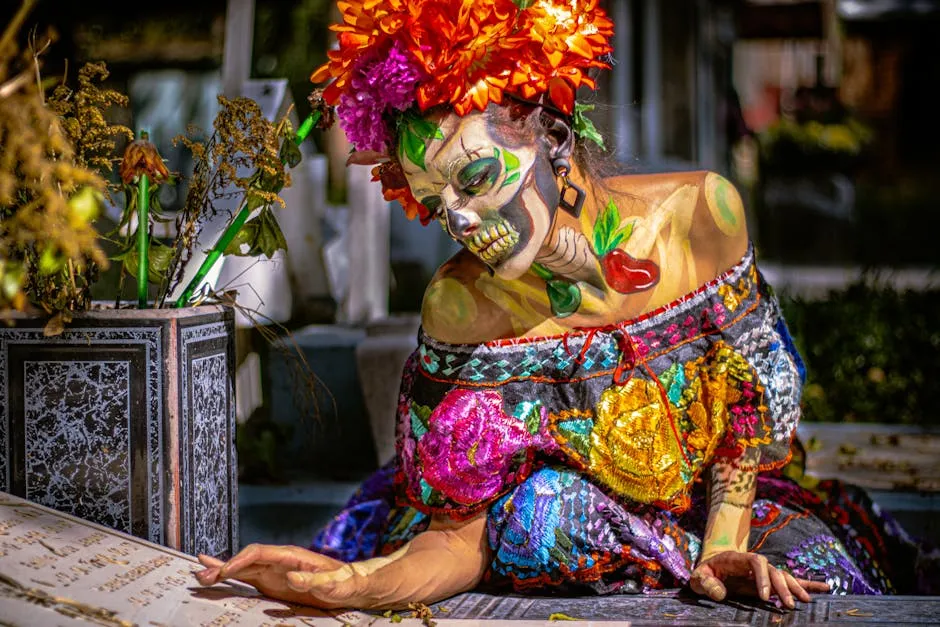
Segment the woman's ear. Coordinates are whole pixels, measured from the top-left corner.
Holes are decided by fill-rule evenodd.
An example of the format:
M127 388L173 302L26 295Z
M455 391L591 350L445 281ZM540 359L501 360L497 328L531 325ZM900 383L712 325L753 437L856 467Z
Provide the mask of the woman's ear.
M560 158L570 160L574 148L575 140L575 135L570 124L563 119L549 112L542 112L543 117L542 121L546 136L550 144L550 159L552 160Z

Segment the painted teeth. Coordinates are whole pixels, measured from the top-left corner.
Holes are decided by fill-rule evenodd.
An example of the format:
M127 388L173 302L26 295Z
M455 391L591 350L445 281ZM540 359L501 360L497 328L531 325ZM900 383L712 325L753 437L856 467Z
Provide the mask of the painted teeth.
M469 239L466 244L470 251L478 255L481 260L487 263L491 263L501 258L504 254L518 243L519 234L510 226L502 222L482 230Z

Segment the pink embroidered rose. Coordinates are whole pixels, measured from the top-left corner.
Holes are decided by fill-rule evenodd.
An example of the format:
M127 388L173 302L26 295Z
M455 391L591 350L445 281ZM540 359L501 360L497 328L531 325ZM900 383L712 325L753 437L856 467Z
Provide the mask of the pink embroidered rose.
M454 502L464 505L474 505L492 498L516 475L528 472L528 464L524 462L520 465L513 457L542 442L541 434L533 436L527 428L525 419L506 415L500 392L489 390L480 392L463 389L456 389L449 392L431 414L428 420L428 432L418 441L417 454L423 469L423 477L429 486ZM538 434L546 421L545 408L536 404L531 407L537 412Z

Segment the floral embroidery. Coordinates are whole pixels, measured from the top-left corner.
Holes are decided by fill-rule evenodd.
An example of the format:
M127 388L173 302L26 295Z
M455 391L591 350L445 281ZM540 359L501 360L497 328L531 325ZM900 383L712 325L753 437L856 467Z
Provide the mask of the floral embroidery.
M633 377L624 386L613 386L603 392L595 408L595 424L591 435L590 470L620 494L644 503L668 502L685 487L683 475L684 455L673 429L669 415L675 411L653 383L639 377Z
M419 348L420 360L421 366L428 372L432 374L436 373L439 368L439 356L434 351L430 349L423 343Z
M524 419L532 420L532 407L520 418L508 415L503 408L503 399L499 392L456 389L448 393L428 417L428 432L418 440L416 454L428 486L456 504L467 506L485 503L503 491L508 482L518 480L527 475L531 466L525 451L546 445L543 437L530 432ZM536 411L538 430L546 421L545 409L539 405Z

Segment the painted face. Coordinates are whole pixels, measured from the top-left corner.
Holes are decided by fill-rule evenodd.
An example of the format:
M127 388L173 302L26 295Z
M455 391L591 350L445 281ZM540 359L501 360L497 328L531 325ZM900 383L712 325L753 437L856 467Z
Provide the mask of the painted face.
M559 191L550 163L546 144L494 112L495 104L484 112L474 111L462 117L452 113L405 121L400 132L399 158L413 195L436 216L451 236L503 278L516 279L528 271L549 232L559 200Z

